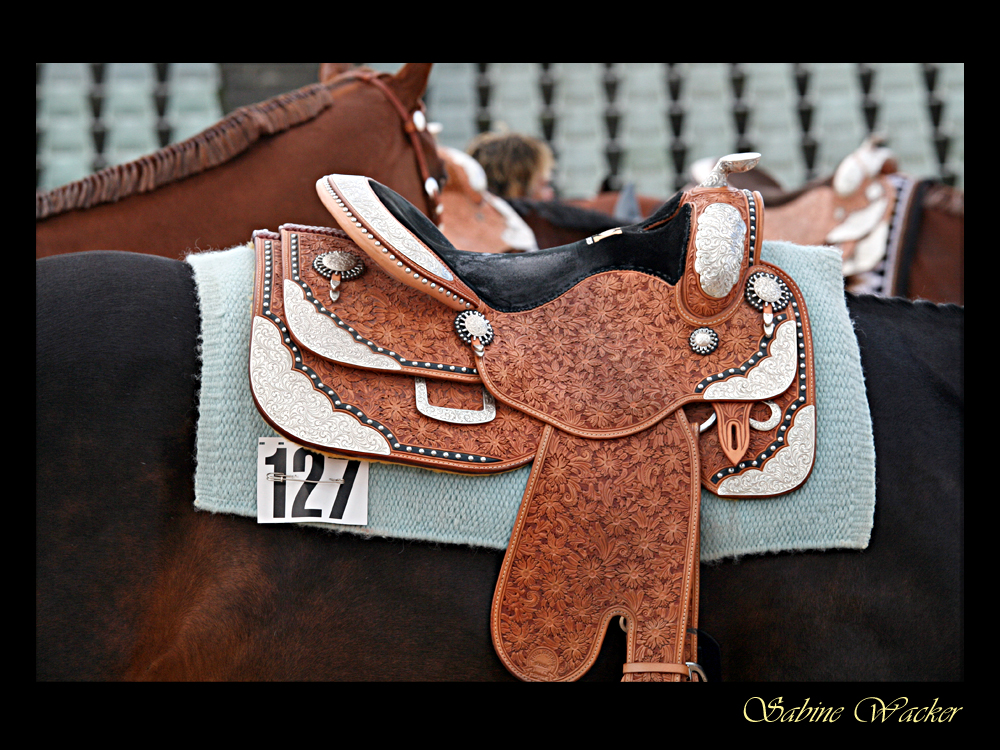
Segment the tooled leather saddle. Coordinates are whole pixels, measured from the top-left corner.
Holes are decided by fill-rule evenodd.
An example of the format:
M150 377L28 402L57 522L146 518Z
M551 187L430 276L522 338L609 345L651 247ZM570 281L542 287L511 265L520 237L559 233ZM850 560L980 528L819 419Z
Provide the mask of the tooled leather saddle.
M760 260L764 203L759 194L728 187L726 174L754 167L759 154L725 156L703 185L678 195L647 220L561 247L524 254L481 254L459 251L403 197L364 176L329 175L316 183L319 194L338 222L340 229L288 225L254 234L257 260L249 368L252 392L262 416L284 437L322 453L473 474L494 474L534 462L494 594L490 624L496 652L509 670L523 680L575 680L592 666L611 620L628 623L624 679L682 681L704 676L697 664L700 487L735 500L781 495L801 485L812 471L816 430L813 357L809 322L802 294L787 273Z

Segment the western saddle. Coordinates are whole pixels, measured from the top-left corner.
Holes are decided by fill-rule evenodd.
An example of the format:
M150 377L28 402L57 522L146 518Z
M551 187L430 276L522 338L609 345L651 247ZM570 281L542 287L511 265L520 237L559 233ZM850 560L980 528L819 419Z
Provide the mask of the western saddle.
M340 229L288 225L253 235L257 260L249 368L252 392L262 416L282 435L317 452L471 474L493 474L534 462L494 594L490 624L496 652L507 668L522 680L575 680L593 664L610 621L628 626L624 680L703 680L697 657L700 487L734 500L782 495L801 485L812 471L816 430L812 342L803 295L788 274L760 259L764 207L760 194L731 188L725 176L757 165L758 153L724 156L703 185L676 196L649 219L558 248L520 254L482 254L459 251L403 197L364 176L328 175L316 185Z

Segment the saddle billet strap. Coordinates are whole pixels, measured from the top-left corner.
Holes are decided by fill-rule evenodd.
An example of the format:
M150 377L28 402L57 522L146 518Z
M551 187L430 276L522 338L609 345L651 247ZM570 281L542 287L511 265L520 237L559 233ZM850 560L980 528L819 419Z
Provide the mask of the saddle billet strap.
M700 490L696 432L679 409L646 431L616 440L595 441L569 435L547 425L517 518L494 596L491 624L495 649L507 668L522 680L575 680L584 674L597 658L606 628L615 617L627 618L627 662L677 663L697 650L686 631L697 626L692 602L697 592L697 539ZM628 679L677 681L681 675L666 673L627 674Z

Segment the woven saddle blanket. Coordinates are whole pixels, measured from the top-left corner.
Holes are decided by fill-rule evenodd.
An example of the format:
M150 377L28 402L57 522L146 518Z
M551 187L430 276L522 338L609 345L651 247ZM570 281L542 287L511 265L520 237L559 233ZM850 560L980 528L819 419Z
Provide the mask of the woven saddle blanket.
M817 424L817 452L811 480L794 492L764 501L726 501L702 489L701 558L704 562L741 555L794 550L867 547L872 526L875 500L875 459L871 423L857 343L844 300L840 253L832 249L765 241L762 258L793 275L809 302L814 336L817 405L825 417ZM246 373L252 317L246 314L253 298L254 252L248 245L190 256L202 316L200 351L202 363L195 479L196 509L256 517L256 471L258 438L277 435L257 412ZM337 527L346 532L404 539L480 546L502 550L507 546L531 467L491 476L451 474L392 464L370 463L367 525Z

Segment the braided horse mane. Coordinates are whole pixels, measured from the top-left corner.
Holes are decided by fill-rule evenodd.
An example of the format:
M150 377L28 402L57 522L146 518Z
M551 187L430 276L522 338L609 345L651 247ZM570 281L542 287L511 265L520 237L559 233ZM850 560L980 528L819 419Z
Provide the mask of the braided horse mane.
M148 192L181 179L206 171L227 162L246 151L263 136L276 134L311 120L333 104L332 90L353 77L344 75L279 95L263 102L239 108L212 126L192 137L125 164L114 165L66 185L47 191L36 191L36 221L77 209L84 209L104 203L111 203L136 194Z

